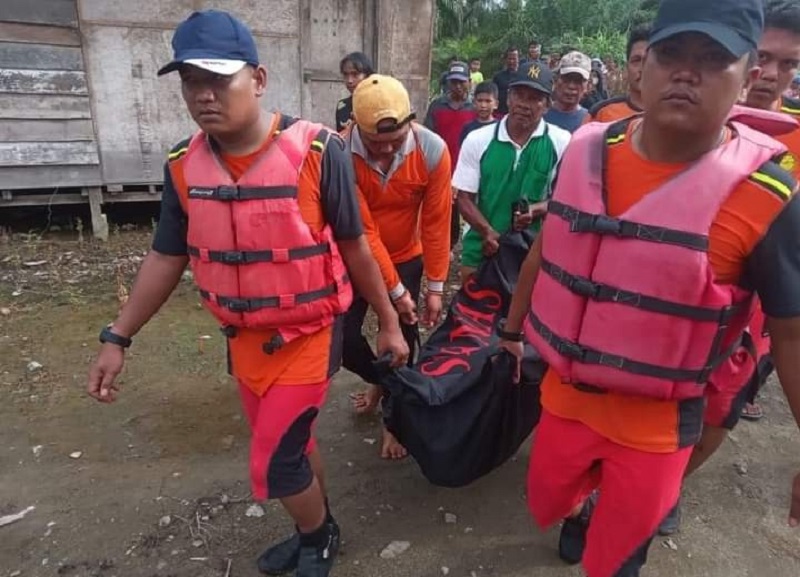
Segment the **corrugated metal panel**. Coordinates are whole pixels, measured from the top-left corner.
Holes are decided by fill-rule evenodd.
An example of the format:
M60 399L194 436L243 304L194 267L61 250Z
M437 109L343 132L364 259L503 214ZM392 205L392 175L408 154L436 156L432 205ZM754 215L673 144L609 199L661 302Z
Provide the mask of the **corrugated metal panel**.
M88 84L81 53L76 0L4 0L0 14L0 186L5 189L42 188L92 185L100 182L99 156L92 123Z

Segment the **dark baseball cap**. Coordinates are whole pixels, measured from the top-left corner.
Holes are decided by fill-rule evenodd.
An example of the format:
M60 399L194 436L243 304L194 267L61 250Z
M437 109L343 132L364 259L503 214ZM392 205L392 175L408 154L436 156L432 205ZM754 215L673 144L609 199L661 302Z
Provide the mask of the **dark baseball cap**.
M452 63L449 68L447 73L446 80L452 80L469 81L470 77L469 68L466 63L457 61Z
M655 44L682 33L695 32L705 34L728 50L734 57L739 58L748 53L756 50L763 31L764 23L764 15L763 0L662 0L651 32L650 43Z
M528 87L544 93L548 95L552 94L553 82L553 75L550 68L540 62L528 62L520 66L515 78L509 84L509 88L520 87Z
M182 64L188 64L223 75L233 75L249 64L257 67L259 60L256 44L251 32L243 23L227 12L215 10L206 10L193 13L176 28L172 41L174 60L158 71L159 76L178 70Z

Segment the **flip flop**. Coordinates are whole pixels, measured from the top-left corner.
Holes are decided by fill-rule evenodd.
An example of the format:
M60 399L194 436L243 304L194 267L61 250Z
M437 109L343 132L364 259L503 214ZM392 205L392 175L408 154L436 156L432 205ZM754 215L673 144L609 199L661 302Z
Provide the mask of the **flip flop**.
M742 409L741 414L741 418L752 422L756 422L760 420L764 417L764 413L762 408L757 404L746 404Z

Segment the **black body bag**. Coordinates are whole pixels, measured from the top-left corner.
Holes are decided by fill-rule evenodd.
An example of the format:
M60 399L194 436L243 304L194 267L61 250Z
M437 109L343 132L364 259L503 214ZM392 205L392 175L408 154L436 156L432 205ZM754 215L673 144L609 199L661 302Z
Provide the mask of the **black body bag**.
M379 364L381 383L391 394L384 402L384 419L387 427L409 451L431 484L447 487L464 486L489 473L513 456L538 422L541 410L539 395L540 384L546 367L534 349L526 345L520 384L513 384L514 357L498 348L497 323L507 315L513 289L533 238L528 232L513 232L501 237L499 254L484 263L452 300L446 319L425 344L414 367L391 370L385 362Z

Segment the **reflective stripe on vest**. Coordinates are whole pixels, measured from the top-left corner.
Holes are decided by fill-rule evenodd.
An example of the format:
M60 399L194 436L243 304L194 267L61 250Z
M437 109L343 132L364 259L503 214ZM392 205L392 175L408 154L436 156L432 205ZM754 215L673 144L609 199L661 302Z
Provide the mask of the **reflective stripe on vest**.
M274 139L238 180L234 181L215 154L206 136L200 132L193 138L182 162L187 189L183 196L188 217L187 246L194 277L205 307L225 326L277 331L280 336L275 343L284 343L304 334L310 334L333 323L335 316L345 313L352 301L352 286L329 225L316 233L304 220L298 200L298 188L301 170L311 151L323 152L329 134L322 126L298 120L287 129L275 133Z
M527 337L564 381L606 391L665 399L681 399L701 396L707 379L737 345L751 313L752 294L737 287L716 284L708 257L708 232L723 203L737 186L784 148L780 144L741 125L733 124L738 137L707 155L616 217L606 215L603 178L606 146L624 140L627 123L610 126L587 125L573 139L565 154L549 216L545 221L541 270L532 294L531 309L525 328Z

